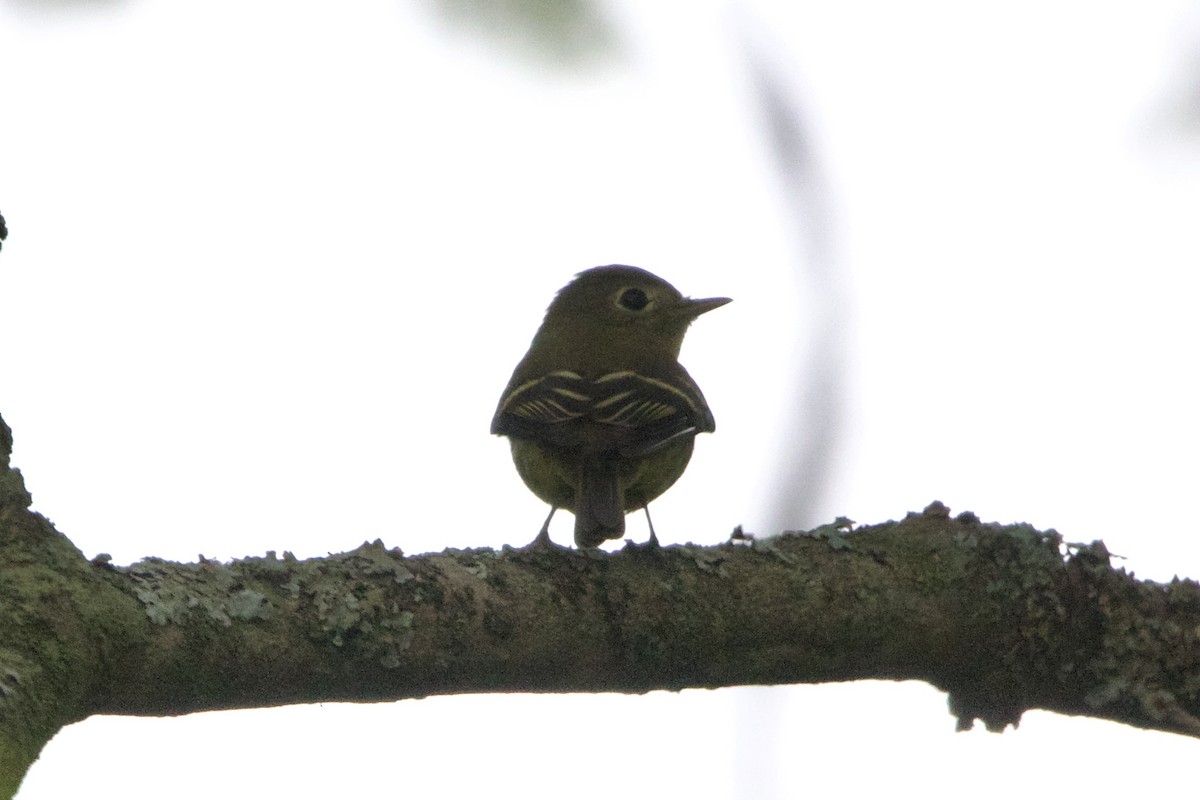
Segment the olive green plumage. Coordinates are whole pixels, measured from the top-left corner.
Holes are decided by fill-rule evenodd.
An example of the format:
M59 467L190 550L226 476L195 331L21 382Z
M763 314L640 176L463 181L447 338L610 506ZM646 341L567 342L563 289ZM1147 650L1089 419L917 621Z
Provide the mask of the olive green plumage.
M679 478L691 458L695 434L715 430L714 418L700 390L677 359L686 329L697 316L729 302L728 298L688 299L663 279L636 267L613 265L584 270L555 297L525 356L517 366L502 396L491 425L491 433L509 436L516 469L528 487L554 510L562 507L576 514L575 541L581 547L593 547L624 534L624 513L647 506ZM549 517L537 540L547 541Z

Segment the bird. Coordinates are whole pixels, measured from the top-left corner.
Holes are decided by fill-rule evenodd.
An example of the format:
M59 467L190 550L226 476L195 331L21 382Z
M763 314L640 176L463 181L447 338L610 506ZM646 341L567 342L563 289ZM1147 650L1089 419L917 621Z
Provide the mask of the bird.
M605 541L624 537L626 513L644 508L650 528L650 545L658 544L647 506L675 483L690 462L697 434L715 431L715 419L699 387L677 360L686 330L697 317L732 301L724 297L690 299L654 273L637 267L615 264L584 270L558 292L547 309L544 320L502 394L491 423L491 433L509 438L514 466L530 491L550 506L550 512L530 548L550 546L549 524L558 508L575 514L574 541L579 548L595 548Z

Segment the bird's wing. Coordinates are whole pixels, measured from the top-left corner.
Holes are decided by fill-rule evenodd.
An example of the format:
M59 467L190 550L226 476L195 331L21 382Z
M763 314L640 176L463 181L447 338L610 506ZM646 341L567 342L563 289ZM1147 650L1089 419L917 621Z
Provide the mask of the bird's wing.
M643 457L680 437L715 429L712 416L699 390L680 366L678 374L667 380L642 375L632 371L615 371L590 380L570 371L557 371L515 386L502 399L492 423L492 433L531 439L556 447L610 452L628 457Z

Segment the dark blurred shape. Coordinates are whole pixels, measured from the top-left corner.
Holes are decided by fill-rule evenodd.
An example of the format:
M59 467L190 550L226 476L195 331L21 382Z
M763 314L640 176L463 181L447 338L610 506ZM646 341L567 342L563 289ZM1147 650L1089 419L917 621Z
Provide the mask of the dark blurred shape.
M510 53L567 68L582 67L613 55L618 49L618 37L614 25L595 0L428 0L439 17L450 25L464 29Z
M796 88L787 78L790 70L771 59L770 33L748 15L741 16L741 46L750 82L790 224L788 232L799 245L794 269L799 295L795 302L795 313L808 324L798 335L807 348L799 349L791 368L793 384L791 407L780 421L778 461L768 533L788 528L809 529L823 516L822 502L828 488L833 457L842 428L845 399L845 366L848 355L843 334L847 301L833 251L830 190L798 102ZM781 740L783 707L777 690L747 687L738 708L734 778L738 797L766 800L783 797L780 785L781 764L787 763L787 755L769 744Z
M8 232L4 218L2 214L0 214L0 249L2 249L2 242L7 238Z
M841 430L845 400L844 376L847 354L844 339L846 296L833 255L829 190L792 88L784 77L785 73L748 39L744 43L748 72L763 118L782 193L795 229L791 232L803 246L795 267L799 285L811 295L797 300L797 309L804 308L809 330L802 333L809 346L796 365L793 411L786 416L791 425L784 429L773 520L776 527L809 527L824 515L819 505L828 485L833 454Z

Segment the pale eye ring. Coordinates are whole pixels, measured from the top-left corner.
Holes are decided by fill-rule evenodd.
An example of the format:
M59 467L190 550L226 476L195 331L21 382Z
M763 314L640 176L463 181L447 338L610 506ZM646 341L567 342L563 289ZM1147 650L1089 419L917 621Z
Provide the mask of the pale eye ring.
M617 304L623 308L630 311L644 311L651 301L645 291L636 287L630 287L622 290L618 295L617 300Z

